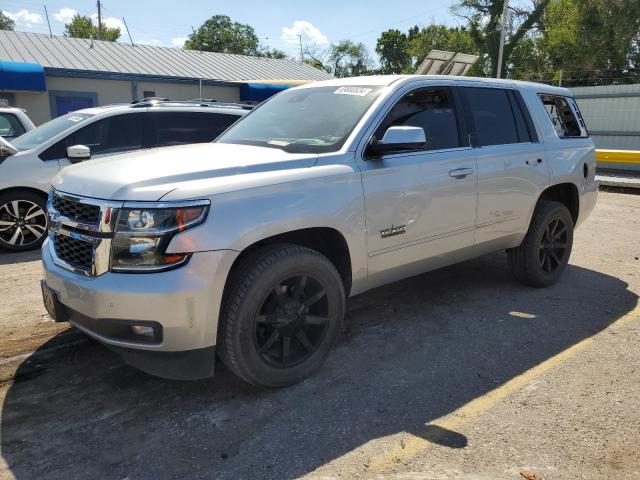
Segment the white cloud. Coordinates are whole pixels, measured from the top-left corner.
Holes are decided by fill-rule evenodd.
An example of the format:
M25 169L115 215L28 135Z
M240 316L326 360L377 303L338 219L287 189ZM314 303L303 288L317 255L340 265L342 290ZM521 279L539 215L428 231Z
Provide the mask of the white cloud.
M69 23L72 19L77 13L77 10L67 7L63 7L58 12L53 15L55 20L61 23L65 24Z
M281 39L289 43L295 44L299 43L299 35L302 35L302 39L303 43L322 45L328 45L330 40L316 27L310 22L303 20L296 20L291 27L283 27L282 32Z
M13 20L18 26L24 26L29 28L36 24L43 23L43 18L40 14L28 11L27 9L22 9L14 13L3 11L3 13Z
M151 39L153 40L146 40L136 41L136 44L147 46L162 46L163 44L160 40L156 39Z
M175 37L171 38L171 43L173 46L182 48L187 40L189 38L187 37Z
M118 28L123 33L127 32L125 26L122 20L114 17L103 17L102 20L103 25L106 25L107 28ZM96 25L98 24L98 17L97 12L91 15L92 22Z

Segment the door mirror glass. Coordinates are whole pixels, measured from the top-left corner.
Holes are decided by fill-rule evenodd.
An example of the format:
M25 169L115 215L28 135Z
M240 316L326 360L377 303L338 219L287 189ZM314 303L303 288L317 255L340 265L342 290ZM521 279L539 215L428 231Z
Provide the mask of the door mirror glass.
M369 147L369 152L375 155L378 155L390 152L423 149L426 145L426 136L423 128L410 126L391 126L386 130L382 140L373 140Z
M91 151L90 148L84 145L76 145L67 147L67 157L72 163L76 163L81 161L90 159L91 155Z

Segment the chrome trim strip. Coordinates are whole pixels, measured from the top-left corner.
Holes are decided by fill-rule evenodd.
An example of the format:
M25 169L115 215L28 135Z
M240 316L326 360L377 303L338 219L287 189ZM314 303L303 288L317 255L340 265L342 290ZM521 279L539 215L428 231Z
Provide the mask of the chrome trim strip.
M158 202L152 201L126 201L121 206L122 208L135 209L151 209L174 208L204 206L210 206L211 204L210 200L203 199L201 200L188 200L171 202L173 201L162 201Z

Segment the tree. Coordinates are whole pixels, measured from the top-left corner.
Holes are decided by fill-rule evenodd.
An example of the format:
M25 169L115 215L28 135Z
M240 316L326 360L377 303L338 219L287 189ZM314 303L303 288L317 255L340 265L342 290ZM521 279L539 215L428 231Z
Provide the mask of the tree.
M117 41L121 34L120 29L118 28L109 28L103 24L101 30L93 23L92 19L89 17L76 14L69 23L65 24L65 36L76 38L83 38L87 39L91 38L96 39L105 40L113 42Z
M375 50L379 57L381 68L381 73L388 74L408 73L412 68L412 59L409 53L409 42L407 34L403 33L396 29L390 29L382 33L378 39Z
M268 58L279 59L286 59L288 58L287 54L283 51L275 48L270 48L266 46L260 45L258 49L257 56Z
M190 35L184 46L185 49L224 53L248 55L258 55L260 50L259 40L252 26L232 21L227 15L215 15L203 23L194 33Z
M320 49L317 45L307 46L304 51L305 62L314 67L323 70L337 77L346 77L366 75L372 73L373 63L366 47L363 43L356 43L350 40L343 40L335 44L331 44L328 49Z
M14 30L15 24L14 20L9 17L4 11L0 10L0 30Z
M469 32L477 50L482 53L487 55L489 60L490 76L497 75L501 28L503 20L502 16L505 0L459 0L452 10L460 16L467 19ZM517 45L528 32L538 24L550 0L531 0L530 8L513 8L513 23L510 27L511 33L505 42L502 63L503 71Z

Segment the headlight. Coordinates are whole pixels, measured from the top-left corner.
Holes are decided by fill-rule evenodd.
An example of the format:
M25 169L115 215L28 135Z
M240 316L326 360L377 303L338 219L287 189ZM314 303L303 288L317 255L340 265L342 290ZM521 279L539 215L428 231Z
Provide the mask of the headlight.
M203 223L206 218L209 208L209 201L194 201L189 202L150 204L127 204L119 211L112 245L111 258L111 270L117 272L155 272L174 268L187 262L191 253L171 254L166 254L166 248L174 235L187 229Z

